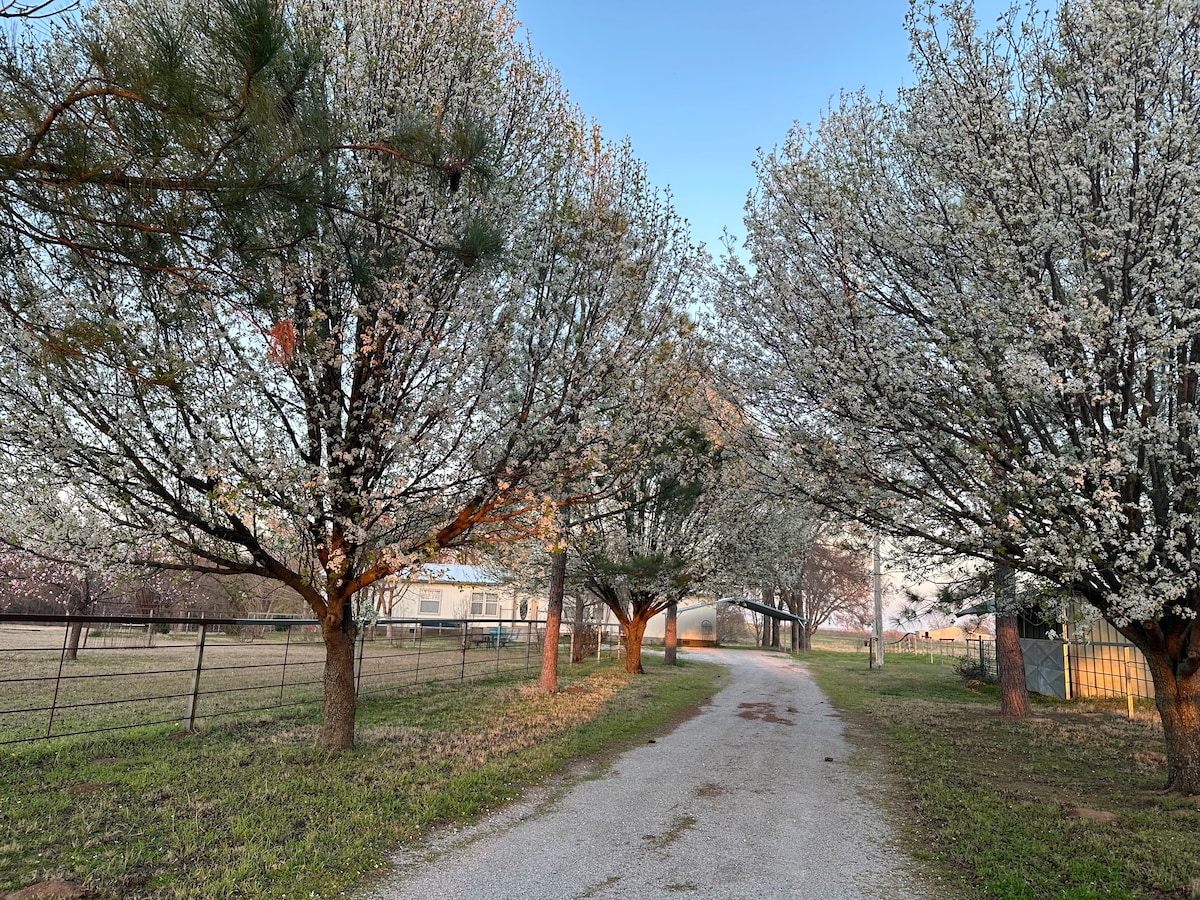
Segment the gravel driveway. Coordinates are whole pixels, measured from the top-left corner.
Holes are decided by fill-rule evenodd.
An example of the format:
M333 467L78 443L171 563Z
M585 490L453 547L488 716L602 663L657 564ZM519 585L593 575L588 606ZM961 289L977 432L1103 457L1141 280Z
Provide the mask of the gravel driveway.
M563 900L567 898L789 898L917 900L924 896L906 873L907 859L888 846L889 834L878 809L862 794L864 773L850 766L840 720L800 665L784 656L758 652L688 649L687 656L729 665L725 686L702 711L669 734L623 754L589 778L563 778L478 824L404 849L393 859L397 870L369 896L373 900L457 900Z

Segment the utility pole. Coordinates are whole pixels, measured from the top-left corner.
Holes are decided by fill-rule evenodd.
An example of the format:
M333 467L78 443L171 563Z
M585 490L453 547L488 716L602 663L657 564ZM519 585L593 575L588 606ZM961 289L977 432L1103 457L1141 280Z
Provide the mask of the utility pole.
M882 668L884 663L883 616L881 569L880 537L878 531L874 534L873 549L873 582L875 615L874 628L875 656L877 668Z

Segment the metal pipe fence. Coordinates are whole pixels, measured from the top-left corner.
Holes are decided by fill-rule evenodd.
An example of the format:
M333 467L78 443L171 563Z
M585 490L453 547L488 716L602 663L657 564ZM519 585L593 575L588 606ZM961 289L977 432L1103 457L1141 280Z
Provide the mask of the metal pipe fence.
M0 745L150 726L176 725L191 731L203 720L257 714L320 703L326 652L317 620L288 618L223 618L120 616L21 616L0 614ZM540 621L387 619L360 626L355 653L355 679L359 696L416 691L492 677L535 677L539 671L546 624ZM609 635L598 643L597 653L619 651L619 642ZM570 639L567 630L558 639Z

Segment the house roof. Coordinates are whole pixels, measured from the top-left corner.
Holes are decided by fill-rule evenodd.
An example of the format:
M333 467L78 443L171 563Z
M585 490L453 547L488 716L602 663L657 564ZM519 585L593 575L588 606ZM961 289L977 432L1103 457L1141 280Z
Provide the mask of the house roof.
M410 569L405 569L399 576L406 581L440 584L459 584L496 586L502 584L504 580L500 577L498 572L490 567L471 565L429 563Z

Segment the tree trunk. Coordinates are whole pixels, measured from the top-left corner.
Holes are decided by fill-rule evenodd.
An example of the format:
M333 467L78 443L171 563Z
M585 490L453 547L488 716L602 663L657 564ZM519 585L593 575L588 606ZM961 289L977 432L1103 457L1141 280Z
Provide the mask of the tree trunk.
M643 638L647 623L647 619L634 614L624 626L626 642L626 652L625 667L627 672L633 674L644 674L645 672L641 662Z
M671 602L666 611L664 664L668 666L676 666L678 637L677 632L677 620L678 606L677 602Z
M996 618L996 649L1001 691L1001 716L1015 718L1029 718L1032 714L1025 677L1023 653L1019 638L1018 613L1015 595L1015 573L1011 567L997 563L995 571Z
M566 551L564 547L552 553L552 565L547 612L539 686L540 690L547 693L557 692L558 687L557 671L558 665L558 640L562 615L566 567Z
M764 648L770 646L771 636L771 623L775 621L765 616L763 617L762 640L762 645ZM775 596L774 585L763 585L761 589L762 597L762 602L767 606L774 607L774 598Z
M323 624L322 629L326 650L326 658L324 674L324 710L321 731L317 743L320 748L327 750L339 750L350 749L353 745L356 702L356 694L354 674L354 660L356 629L347 603L341 623L331 628Z
M69 624L68 636L65 654L66 661L76 661L81 639L82 623L76 621Z
M91 603L90 584L90 576L85 573L80 583L78 591L71 590L68 597L68 605L67 612L71 615L82 615L87 611ZM82 622L72 622L69 626L65 657L66 661L76 661L81 638Z
M1177 676L1170 662L1161 655L1139 646L1147 661L1155 691L1155 701L1163 727L1167 762L1167 790L1186 795L1200 794L1200 671L1184 677Z
M996 614L996 636L997 662L1001 691L1001 716L1015 718L1026 718L1032 715L1025 675L1022 648L1020 642L1017 616Z
M582 662L584 658L595 651L594 641L595 631L584 619L585 601L581 592L575 599L572 627L571 662L575 664Z

